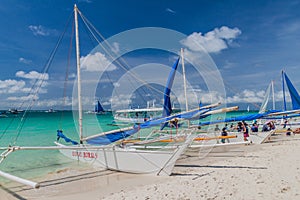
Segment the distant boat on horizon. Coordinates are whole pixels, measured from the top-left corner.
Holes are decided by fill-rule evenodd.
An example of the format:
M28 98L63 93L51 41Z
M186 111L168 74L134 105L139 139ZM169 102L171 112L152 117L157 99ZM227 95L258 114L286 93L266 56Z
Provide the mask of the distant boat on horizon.
M88 111L85 113L90 114L95 114L100 115L101 114L105 114L106 112L101 104L99 100L98 100L95 106L95 107L94 111Z
M12 114L18 114L24 112L24 110L13 109L9 109L8 112Z
M49 113L51 113L58 112L52 109L54 108L50 108L50 109L44 112Z

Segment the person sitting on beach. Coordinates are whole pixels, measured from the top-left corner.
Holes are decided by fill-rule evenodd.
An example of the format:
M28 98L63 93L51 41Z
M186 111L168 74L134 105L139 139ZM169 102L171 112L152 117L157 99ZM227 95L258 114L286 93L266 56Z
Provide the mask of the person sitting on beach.
M234 130L234 126L232 122L230 126L230 131L233 131Z
M254 132L258 132L258 125L255 123L254 123L251 128L251 131Z
M268 124L264 124L262 128L262 132L266 132L270 131L269 125Z
M289 120L285 119L283 124L283 128L286 128L288 121Z
M222 129L221 136L227 136L228 134L226 129L225 127ZM222 138L221 141L221 143L225 143L225 138Z
M288 128L286 134L286 136L290 136L291 134L291 130L292 132L291 128Z
M270 128L270 130L275 130L276 126L275 128L275 124L272 120L269 124Z
M226 130L227 132L228 128L228 124L226 123L224 127Z

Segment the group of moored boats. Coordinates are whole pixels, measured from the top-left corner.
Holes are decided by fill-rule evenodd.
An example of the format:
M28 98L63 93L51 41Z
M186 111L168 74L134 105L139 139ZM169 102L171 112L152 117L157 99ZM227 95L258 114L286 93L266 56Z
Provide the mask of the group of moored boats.
M3 151L1 155L0 164L11 153L18 150L58 150L63 154L72 159L82 161L101 168L125 172L162 175L170 175L177 160L184 151L188 148L193 148L212 147L226 145L248 144L250 143L259 144L265 142L276 130L252 132L249 129L249 136L246 141L241 132L233 131L229 131L227 136L223 136L218 132L212 130L215 124L234 123L241 121L249 121L263 119L272 119L280 116L286 119L296 116L300 111L300 107L289 111L266 111L256 114L252 114L216 120L210 120L204 121L210 116L220 113L228 112L237 110L238 106L224 108L218 103L202 106L181 112L171 112L174 110L171 105L170 94L175 74L180 58L183 64L183 54L176 61L171 70L169 76L164 94L164 103L163 107L156 110L150 109L130 111L116 111L115 119L122 119L119 113L127 113L133 125L115 130L101 133L84 137L82 123L82 110L79 108L79 141L74 141L65 136L62 131L58 130L58 139L55 146L42 146L28 147L12 146L1 148ZM40 184L0 171L0 175L9 179L37 188ZM77 53L78 93L78 107L81 108L80 73L80 62L79 47L76 46ZM79 44L77 16L81 14L75 4L74 9L76 36L76 44ZM99 101L94 111L89 113L100 114L105 112ZM158 111L162 116L147 115L147 111L152 112ZM132 121L137 117L142 116L140 121ZM191 122L200 120L201 118L201 122L194 125ZM226 143L220 143L221 139L225 139ZM73 144L68 145L69 141ZM297 95L294 91L294 97Z

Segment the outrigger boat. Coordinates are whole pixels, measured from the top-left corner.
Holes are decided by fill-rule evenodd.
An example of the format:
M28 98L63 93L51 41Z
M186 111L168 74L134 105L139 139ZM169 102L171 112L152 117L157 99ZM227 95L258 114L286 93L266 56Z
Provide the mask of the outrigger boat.
M170 175L177 159L187 148L196 136L193 133L196 129L189 128L182 130L184 140L175 144L173 148L161 148L158 150L139 150L134 148L128 147L125 148L117 144L111 143L111 141L105 145L97 142L99 135L94 137L84 138L82 132L83 132L82 121L81 89L80 66L80 55L78 29L78 14L82 15L75 4L74 9L76 49L77 73L78 88L79 128L80 139L79 143L68 138L59 129L57 133L59 138L63 138L67 141L72 143L72 145L65 145L55 141L56 146L41 147L28 147L12 146L0 149L5 150L1 155L0 163L2 163L8 155L18 150L58 150L63 154L69 158L92 164L92 165L106 169L132 173L136 173L162 175ZM40 187L39 183L37 183L0 171L0 175L11 180L36 188ZM134 127L130 127L130 129L120 129L115 131L99 134L109 139L109 135L133 134L139 131L139 128Z

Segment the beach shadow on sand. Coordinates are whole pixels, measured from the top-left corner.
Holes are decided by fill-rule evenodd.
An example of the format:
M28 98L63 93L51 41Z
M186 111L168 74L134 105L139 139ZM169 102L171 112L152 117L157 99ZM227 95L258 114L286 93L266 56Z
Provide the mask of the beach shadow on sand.
M179 164L180 165L175 165L175 167L183 167L198 168L231 168L246 169L267 169L267 167L259 167L243 166L234 166L218 165L192 165L194 164L189 165Z
M105 176L115 173L114 171L106 170L102 170L98 171L95 171L79 174L68 176L61 177L56 179L52 179L44 181L39 182L40 186L40 188L63 184L73 182L80 180L89 179L98 177ZM7 188L5 189L10 191L10 193L19 192L29 190L33 190L33 188L28 187L21 185L19 186L18 186Z
M211 175L209 174L216 172L214 171L211 172L203 174L195 174L181 173L172 173L171 176L184 176L182 177L189 176L196 176L191 180L195 180L204 176Z
M56 179L53 179L45 181L40 182L41 187L48 187L50 186L62 184L76 181L85 179L89 179L98 177L105 176L115 173L114 171L106 170L100 170L102 171L89 172L81 174L64 177Z
M27 198L25 198L19 195L15 192L1 185L0 184L0 188L15 198L19 200L27 200Z

